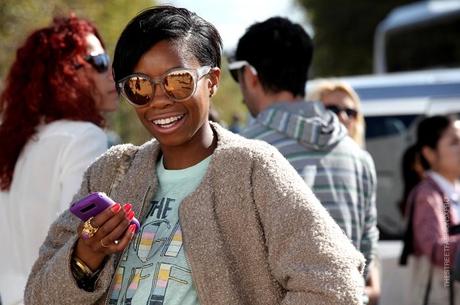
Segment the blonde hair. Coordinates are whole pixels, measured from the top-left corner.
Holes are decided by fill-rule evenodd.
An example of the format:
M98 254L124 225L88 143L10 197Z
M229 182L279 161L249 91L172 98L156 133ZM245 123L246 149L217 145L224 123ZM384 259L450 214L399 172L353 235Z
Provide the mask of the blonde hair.
M325 95L335 91L340 91L344 93L351 98L357 111L356 124L353 124L348 132L351 138L353 138L363 149L365 146L365 124L364 117L361 110L361 102L359 97L355 90L347 83L343 81L335 79L321 79L316 82L312 89L308 91L307 98L308 100L319 101L323 101L323 98Z

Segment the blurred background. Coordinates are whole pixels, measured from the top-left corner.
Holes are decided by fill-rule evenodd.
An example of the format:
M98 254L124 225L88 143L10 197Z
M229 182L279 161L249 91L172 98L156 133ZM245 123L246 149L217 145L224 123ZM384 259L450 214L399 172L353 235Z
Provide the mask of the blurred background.
M381 233L379 248L382 270L382 297L379 304L388 305L402 304L407 282L407 271L397 265L397 260L401 251L401 239L404 223L397 207L402 191L400 160L403 152L414 140L414 131L418 122L424 117L435 114L460 114L460 0L242 0L223 1L215 0L110 0L50 0L46 1L26 0L0 0L0 85L15 55L15 51L32 29L48 24L53 16L73 11L79 16L88 18L96 24L105 40L108 52L112 56L117 38L128 21L143 8L159 4L170 4L185 7L213 23L222 35L224 43L223 76L218 92L213 98L213 105L224 125L229 125L236 114L245 123L249 118L238 85L231 78L226 67L239 39L252 23L277 15L287 17L302 24L314 39L315 49L307 90L318 78L335 77L348 81L361 97L362 107L366 122L366 148L374 158L378 179L377 203L379 228ZM122 101L118 112L107 117L111 129L118 133L123 142L141 144L150 137L135 117L135 113L128 104Z
M188 8L213 23L223 36L226 55L231 55L236 45L238 39L249 25L275 15L285 16L303 24L315 38L316 48L311 77L318 77L362 74L372 72L373 37L376 26L388 13L394 7L415 1L405 0L381 0L377 1L367 0L254 0L250 1L240 0L227 1L195 0L156 1L146 0L102 0L98 1L86 0L51 0L45 1L23 0L0 0L0 81L3 77L15 55L14 51L32 29L49 24L52 15L65 14L72 10L80 16L89 18L100 30L106 42L108 51L112 56L117 37L126 23L138 12L146 7L162 3L168 3ZM223 81L214 100L215 107L224 123L229 123L233 114L237 114L246 120L247 112L242 100L237 84L232 81L225 68L227 62L224 57ZM122 101L120 111L108 118L111 128L115 130L125 142L142 143L149 138L141 125L133 118L134 112Z

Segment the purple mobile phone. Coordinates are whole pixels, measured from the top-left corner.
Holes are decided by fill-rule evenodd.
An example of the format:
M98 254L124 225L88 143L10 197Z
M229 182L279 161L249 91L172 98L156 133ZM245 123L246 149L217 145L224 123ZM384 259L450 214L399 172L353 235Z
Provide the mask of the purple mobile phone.
M78 201L73 203L70 208L71 212L83 221L87 221L90 217L94 217L107 208L116 203L103 192L95 192ZM131 224L136 224L136 233L139 229L140 225L139 221L135 218L131 219Z

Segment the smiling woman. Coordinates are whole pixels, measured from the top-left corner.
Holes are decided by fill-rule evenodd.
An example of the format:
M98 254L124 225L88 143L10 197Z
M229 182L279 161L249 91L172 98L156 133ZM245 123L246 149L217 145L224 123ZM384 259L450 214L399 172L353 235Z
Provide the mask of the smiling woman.
M234 304L272 305L288 303L347 304L361 304L363 258L293 169L274 147L258 141L245 139L208 120L211 99L219 84L222 46L220 35L212 24L186 9L166 6L144 10L127 25L117 43L113 67L117 87L133 107L139 119L154 139L141 146L123 145L112 149L90 166L76 200L94 192L110 192L115 202L131 202L121 209L119 204L102 212L84 225L94 233L89 238L81 234L81 223L69 213L63 214L53 225L31 274L25 294L28 304L61 304L63 299L74 304L155 304L213 305ZM135 210L142 225L137 236L128 226ZM121 167L126 169L124 178L114 188L111 183ZM73 272L68 266L77 262L81 272Z

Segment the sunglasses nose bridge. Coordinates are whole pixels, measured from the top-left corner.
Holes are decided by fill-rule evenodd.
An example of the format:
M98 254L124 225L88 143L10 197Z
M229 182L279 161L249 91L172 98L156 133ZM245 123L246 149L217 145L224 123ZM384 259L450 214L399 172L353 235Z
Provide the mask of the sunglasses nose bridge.
M164 79L164 77L160 77L158 78L151 78L150 80L150 84L152 88L153 95L152 96L152 100L157 99L162 96L167 97L169 96L167 95L163 85Z
M164 78L150 78L149 80L151 88L152 88L152 96L148 104L149 107L153 107L162 108L173 103L175 101L172 101L166 93L165 88L164 90L163 84Z

